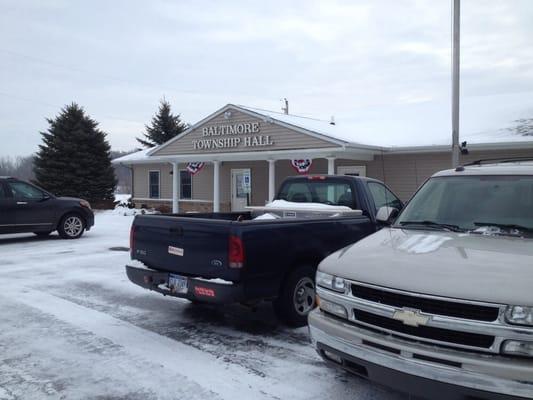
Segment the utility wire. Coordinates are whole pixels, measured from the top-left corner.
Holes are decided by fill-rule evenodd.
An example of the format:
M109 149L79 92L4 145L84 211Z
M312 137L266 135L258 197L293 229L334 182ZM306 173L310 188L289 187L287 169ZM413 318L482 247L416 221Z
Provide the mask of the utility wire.
M17 100L41 105L58 110L62 108L50 103L28 98L23 97L0 91L0 96L1 96ZM103 118L113 120L123 121L144 124L144 122L142 122L125 118L106 115L98 114Z

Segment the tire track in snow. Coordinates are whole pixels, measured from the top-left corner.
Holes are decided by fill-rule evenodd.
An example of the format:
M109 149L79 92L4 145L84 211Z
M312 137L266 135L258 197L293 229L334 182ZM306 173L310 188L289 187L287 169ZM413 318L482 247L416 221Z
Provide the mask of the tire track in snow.
M67 301L46 293L26 288L17 287L16 289L7 289L1 294L56 318L62 321L88 331L99 337L107 339L120 346L132 356L141 358L153 363L162 365L166 369L172 370L177 374L197 383L204 388L219 394L222 398L234 400L236 393L247 399L274 399L278 398L307 399L307 395L296 389L286 385L281 388L272 381L247 373L241 368L223 362L201 351L150 331L146 330L103 313ZM216 374L205 373L216 363L220 364L216 369L224 373Z

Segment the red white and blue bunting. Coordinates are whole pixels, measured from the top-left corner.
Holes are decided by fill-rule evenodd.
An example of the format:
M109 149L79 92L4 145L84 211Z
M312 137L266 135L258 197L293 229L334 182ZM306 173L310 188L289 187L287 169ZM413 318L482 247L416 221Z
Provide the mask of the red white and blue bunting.
M310 169L312 164L312 160L310 159L300 159L296 160L291 160L291 166L300 174L306 174L308 173Z
M192 162L188 163L186 168L188 172L192 175L194 175L198 173L204 167L205 163L203 162Z

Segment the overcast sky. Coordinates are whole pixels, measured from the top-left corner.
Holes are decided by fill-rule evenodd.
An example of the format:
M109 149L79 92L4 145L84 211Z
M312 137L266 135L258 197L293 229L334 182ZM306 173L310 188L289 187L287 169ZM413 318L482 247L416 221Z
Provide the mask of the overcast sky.
M400 144L422 141L437 142L450 136L451 42L451 0L433 0L265 1L144 1L0 0L0 156L28 155L35 151L40 141L40 132L47 129L46 118L55 116L63 105L76 101L107 131L113 150L128 150L137 147L134 137L140 135L164 96L186 122L194 123L228 102L279 111L283 96L289 99L291 113L327 119L334 115L339 125L351 126L359 139L366 136L384 144ZM533 116L533 0L462 0L462 98L461 133L471 137L510 126L514 119Z

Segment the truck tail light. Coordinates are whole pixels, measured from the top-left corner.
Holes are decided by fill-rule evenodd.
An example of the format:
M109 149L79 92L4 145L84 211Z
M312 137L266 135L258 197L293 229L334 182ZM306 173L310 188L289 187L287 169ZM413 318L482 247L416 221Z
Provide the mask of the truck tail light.
M134 251L135 233L135 227L132 223L132 225L130 229L130 250L130 254L133 258Z
M228 259L230 268L242 268L244 264L245 260L244 249L241 237L231 235L229 238L229 242Z

